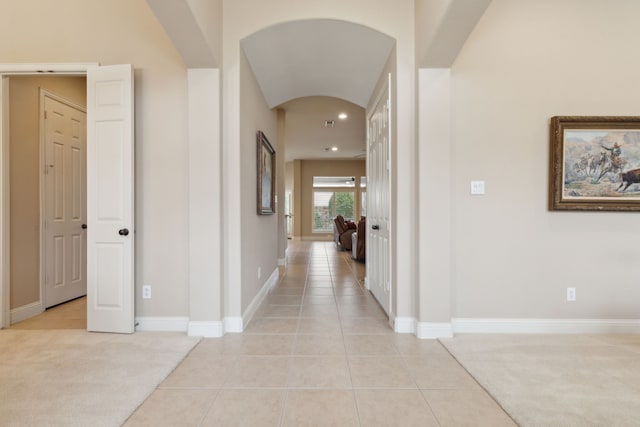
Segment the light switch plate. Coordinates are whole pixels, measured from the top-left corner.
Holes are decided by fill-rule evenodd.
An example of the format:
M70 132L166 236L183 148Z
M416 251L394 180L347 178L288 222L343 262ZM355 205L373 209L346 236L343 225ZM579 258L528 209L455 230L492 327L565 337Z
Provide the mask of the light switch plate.
M485 182L483 181L471 181L471 185L470 186L472 195L481 195L485 194Z

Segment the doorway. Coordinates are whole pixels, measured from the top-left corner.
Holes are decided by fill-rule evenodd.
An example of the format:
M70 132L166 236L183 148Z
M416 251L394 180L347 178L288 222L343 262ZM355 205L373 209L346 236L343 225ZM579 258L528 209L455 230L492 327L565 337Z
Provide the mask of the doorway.
M11 324L30 318L53 306L86 295L86 236L82 227L86 222L86 78L82 76L29 76L9 76L9 162L10 294Z
M133 113L133 68L130 64L105 66L99 66L95 64L46 64L6 65L0 64L0 134L3 138L0 153L0 260L1 265L0 288L0 326L6 327L10 325L11 275L11 237L10 220L11 216L10 131L9 111L10 77L18 75L41 75L46 72L58 76L86 76L87 122L86 188L87 224L86 238L87 268L87 331L130 333L134 332L134 201L133 180L134 176ZM41 294L37 302L27 304L27 309L33 310L44 304ZM38 271L44 271L41 259Z

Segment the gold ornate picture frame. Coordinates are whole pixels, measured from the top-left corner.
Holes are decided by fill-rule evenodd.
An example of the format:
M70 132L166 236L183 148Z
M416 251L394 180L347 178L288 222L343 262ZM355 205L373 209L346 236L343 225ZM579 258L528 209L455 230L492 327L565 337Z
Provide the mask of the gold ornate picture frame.
M596 211L640 211L640 117L632 116L557 116L550 119L550 177L549 206L551 210Z
M262 131L257 131L257 214L264 215L275 214L275 188L276 158L275 151Z

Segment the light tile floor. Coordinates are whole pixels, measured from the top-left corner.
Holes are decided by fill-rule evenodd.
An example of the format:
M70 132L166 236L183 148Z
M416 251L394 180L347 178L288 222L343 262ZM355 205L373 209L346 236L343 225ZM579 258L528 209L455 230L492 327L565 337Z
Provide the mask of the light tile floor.
M417 340L414 336L394 334L385 315L370 294L363 288L364 266L352 261L345 252L339 252L332 242L290 242L287 267L244 333L203 340L128 420L127 426L453 426L515 426L511 419L437 341Z

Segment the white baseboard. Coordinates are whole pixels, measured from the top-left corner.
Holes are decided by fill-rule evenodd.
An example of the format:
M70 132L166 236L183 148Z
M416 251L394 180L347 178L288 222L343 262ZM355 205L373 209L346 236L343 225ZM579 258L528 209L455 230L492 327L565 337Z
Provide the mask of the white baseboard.
M172 317L168 316L166 317L135 317L136 327L136 331L161 331L184 332L188 331L189 317Z
M286 267L287 263L286 262L286 258L287 257L278 259L278 266Z
M38 301L33 303L27 304L17 308L10 310L10 325L27 319L40 314L44 311L44 307L41 301Z
M475 333L494 334L582 334L587 333L591 334L606 333L625 334L640 333L640 319L490 319L452 318L453 334L471 334Z
M416 330L416 319L412 317L395 317L393 322L394 328L394 332L398 333L411 334L415 334Z
M219 321L189 321L187 335L190 336L201 336L207 338L215 338L224 336L223 322Z
M453 336L453 329L451 323L443 322L418 322L417 326L416 335L417 339L428 339L449 338Z
M243 332L243 318L238 316L239 317L224 317L224 333L239 333Z
M272 273L256 296L254 298L247 308L243 314L242 319L242 325L240 332L242 332L242 327L248 324L255 314L255 313L266 297L271 289L273 287L278 284L279 276L279 270L277 267Z

